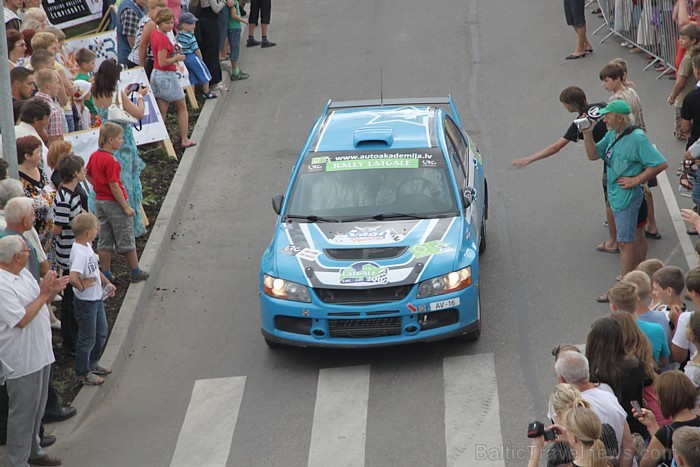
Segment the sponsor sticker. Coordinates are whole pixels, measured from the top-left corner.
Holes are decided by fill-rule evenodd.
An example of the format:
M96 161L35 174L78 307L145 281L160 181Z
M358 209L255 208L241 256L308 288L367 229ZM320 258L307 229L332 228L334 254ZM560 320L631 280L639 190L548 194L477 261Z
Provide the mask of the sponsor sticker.
M416 313L418 311L417 307L410 303L409 303L406 305L410 312L412 313Z
M379 265L377 263L363 261L365 262L357 262L344 269L340 270L340 284L355 284L359 283L380 284L384 284L388 283L387 268Z
M430 303L430 311L437 311L458 306L460 303L460 298L456 298Z
M297 254L303 250L303 248L292 244L291 244L286 246L280 250L280 253L292 256L296 256Z
M415 245L409 248L409 250L413 255L417 259L447 252L454 251L454 250L450 245L443 242L439 240L434 241Z
M375 159L373 160L361 160L339 161L330 161L326 163L326 171L331 172L349 170L382 169L414 169L419 167L419 159Z
M321 253L321 251L309 248L305 248L299 252L296 256L304 260L311 261L315 261L317 258Z
M398 242L404 239L405 235L398 232L391 228L383 228L380 224L379 226L369 227L356 227L348 232L336 234L333 240L336 243L342 244L371 243L377 243Z

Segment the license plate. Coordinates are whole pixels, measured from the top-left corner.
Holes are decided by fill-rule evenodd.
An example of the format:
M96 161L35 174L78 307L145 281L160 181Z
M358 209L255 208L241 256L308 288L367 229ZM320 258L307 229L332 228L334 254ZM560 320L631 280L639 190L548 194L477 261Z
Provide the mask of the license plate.
M456 307L460 304L460 298L452 298L452 299L440 301L438 302L434 302L430 304L430 311L436 311L444 309Z

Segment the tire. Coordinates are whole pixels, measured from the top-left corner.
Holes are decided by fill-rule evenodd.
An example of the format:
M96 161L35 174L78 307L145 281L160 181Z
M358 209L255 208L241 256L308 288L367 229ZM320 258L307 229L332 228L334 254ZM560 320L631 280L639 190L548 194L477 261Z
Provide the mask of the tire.
M484 219L481 226L480 233L480 239L479 246L478 250L480 254L484 252L486 249L487 244L486 241L485 220L486 219Z
M284 347L284 345L273 341L267 338L263 338L265 339L265 342L270 349L278 349Z
M481 323L480 300L480 295L478 301L479 312L478 317L478 325L475 330L463 335L459 336L453 339L462 342L474 342L480 338L482 323Z

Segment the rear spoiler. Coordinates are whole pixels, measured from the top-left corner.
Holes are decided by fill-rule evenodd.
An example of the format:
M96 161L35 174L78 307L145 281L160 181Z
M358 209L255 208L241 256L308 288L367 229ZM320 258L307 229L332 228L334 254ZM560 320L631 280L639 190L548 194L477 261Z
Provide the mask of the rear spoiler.
M374 106L403 105L422 105L445 106L449 105L451 115L458 125L462 125L451 95L445 97L411 98L376 99L349 101L339 101L335 102L331 100L328 101L324 114L331 110L346 109L353 108Z

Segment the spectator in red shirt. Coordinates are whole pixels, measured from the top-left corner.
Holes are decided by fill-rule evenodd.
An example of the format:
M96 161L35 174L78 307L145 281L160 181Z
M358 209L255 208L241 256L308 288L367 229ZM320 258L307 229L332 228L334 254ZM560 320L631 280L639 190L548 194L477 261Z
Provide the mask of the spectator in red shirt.
M132 218L137 212L129 205L126 191L121 181L121 166L112 153L121 147L123 142L123 129L117 124L110 122L105 122L100 130L99 139L99 149L91 155L87 167L87 179L93 186L96 195L95 206L95 213L100 221L99 239L97 245L97 251L100 261L100 268L109 281L113 282L113 275L111 271L111 257L114 250L125 257L131 271L131 282L139 282L147 279L150 274L139 267L135 244Z
M188 138L188 113L184 92L180 84L175 63L184 61L186 56L176 51L175 45L170 38L174 25L174 15L170 9L166 8L158 12L154 20L157 27L150 36L150 42L154 58L154 69L149 80L161 114L165 119L170 102L175 104L178 125L180 132L182 148L188 148L197 144Z

